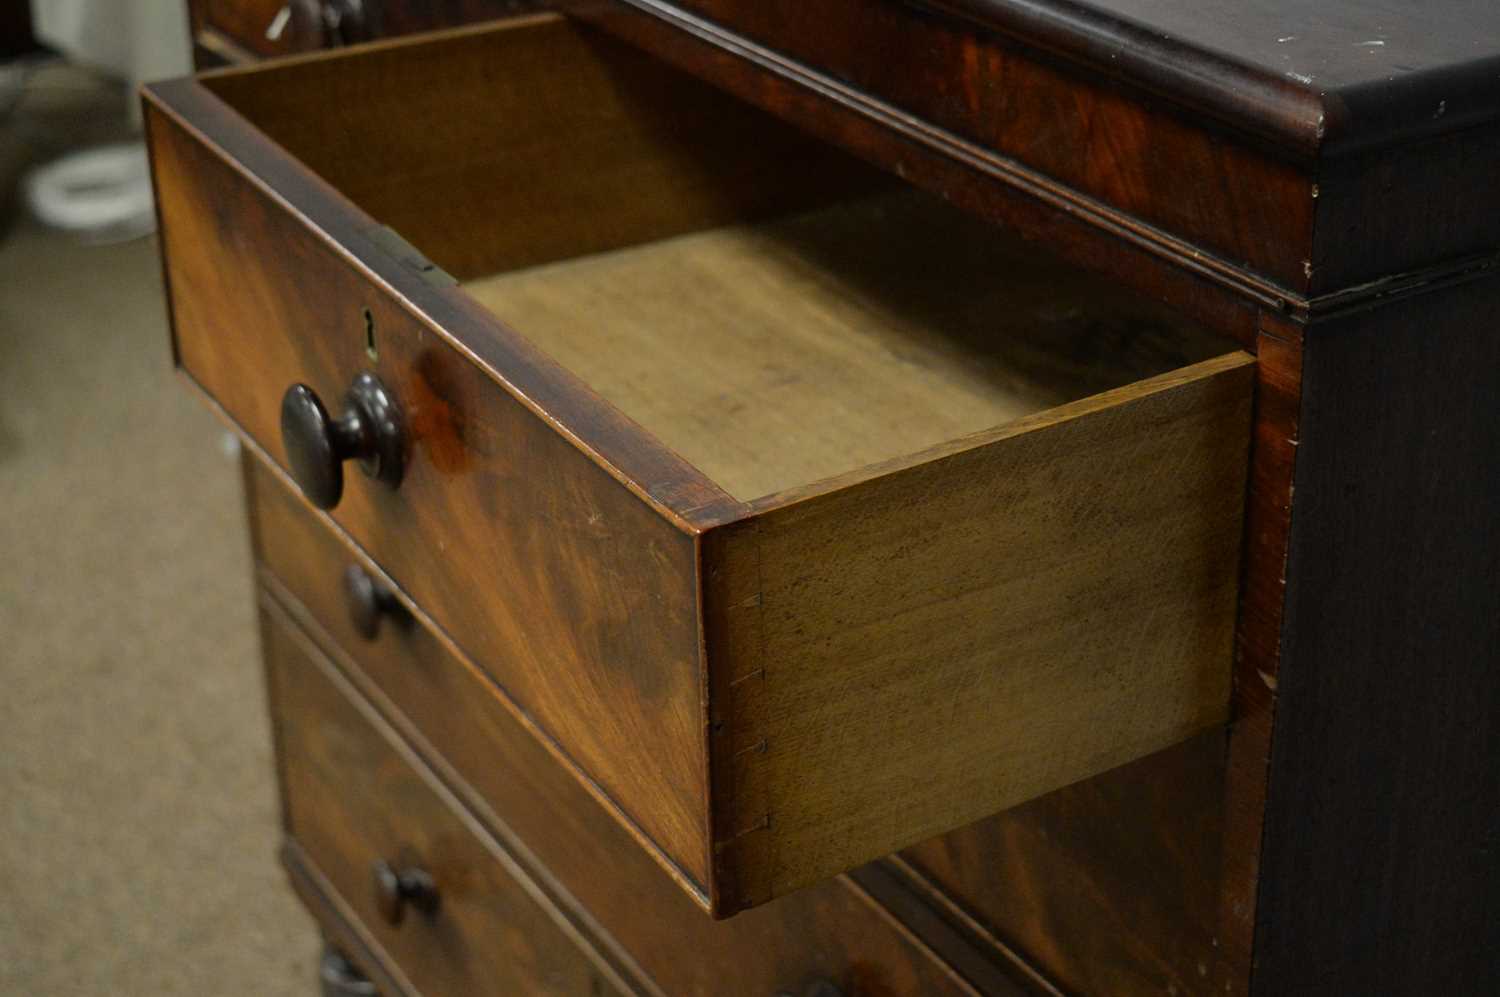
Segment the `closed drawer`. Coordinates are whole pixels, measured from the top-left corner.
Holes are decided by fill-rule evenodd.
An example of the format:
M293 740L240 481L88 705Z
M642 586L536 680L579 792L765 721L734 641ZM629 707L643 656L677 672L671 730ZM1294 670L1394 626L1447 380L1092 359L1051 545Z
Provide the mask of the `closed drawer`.
M369 940L393 976L414 992L433 994L530 993L594 995L629 992L614 969L580 942L575 930L516 867L513 860L481 831L368 707L352 697L346 682L272 605L263 610L263 638L288 834L308 863L333 890L334 902Z
M345 578L351 566L382 589L392 583L306 506L282 478L256 460L248 470L250 508L264 582L297 621L340 658L351 680L443 775L464 803L525 863L535 864L537 881L557 884L554 901L582 922L600 925L601 950L623 949L622 962L637 968L645 986L668 994L743 997L799 994L818 981L833 984L843 996L907 994L1019 993L998 961L979 950L941 957L934 953L962 944L945 937L913 937L855 881L841 876L727 920L706 919L697 904L674 885L622 827L556 762L487 678L457 658L440 636L393 604L369 631L358 628L350 611ZM883 882L877 870L865 870L859 882Z
M332 514L706 909L727 914L1176 742L1226 718L1253 360L1141 300L1049 262L1012 240L638 54L552 16L158 86L147 92L149 125L178 362L272 460L300 454L302 479L329 505L336 464L307 456L359 452L386 482L350 471ZM349 385L368 373L382 386L360 395L364 421L312 434L307 393L283 441L283 392L303 383L337 416Z

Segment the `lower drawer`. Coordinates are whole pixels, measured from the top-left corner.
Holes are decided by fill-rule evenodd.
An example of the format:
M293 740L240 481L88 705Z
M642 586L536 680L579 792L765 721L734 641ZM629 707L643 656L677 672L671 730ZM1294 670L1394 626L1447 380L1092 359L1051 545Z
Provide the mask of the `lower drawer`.
M391 583L272 471L250 458L246 463L250 507L263 579L302 624L335 654L359 688L444 777L463 801L550 890L555 902L604 939L596 947L639 969L642 989L670 994L756 997L813 992L823 984L844 997L1023 993L998 959L933 926L920 933L898 920L876 869L822 883L723 921L710 919L559 764L505 704L488 679L454 655L443 639L386 599L392 616L363 631L347 611L345 577L350 566L381 588Z
M297 849L334 895L329 898L403 987L421 994L602 994L631 992L615 969L590 948L503 850L483 832L327 661L273 604L262 609L264 647L280 764L286 828Z

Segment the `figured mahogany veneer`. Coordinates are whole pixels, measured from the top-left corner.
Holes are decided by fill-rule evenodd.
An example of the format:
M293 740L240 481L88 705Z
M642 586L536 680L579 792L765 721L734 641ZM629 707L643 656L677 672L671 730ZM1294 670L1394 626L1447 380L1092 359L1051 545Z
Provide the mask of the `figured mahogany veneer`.
M344 565L361 564L374 576L379 570L306 505L281 475L255 458L246 459L246 485L262 580L270 594L348 670L348 678L436 767L457 795L542 883L557 904L597 934L597 946L631 969L633 985L665 993L761 997L823 979L850 994L962 994L969 993L1020 994L1004 968L971 951L961 957L939 937L914 938L875 902L865 884L878 890L891 876L863 869L858 879L826 882L723 922L707 919L694 901L672 884L633 839L563 770L517 718L491 679L457 656L449 643L420 620L383 628L373 639L362 635L347 614L339 584Z
M394 492L352 477L334 517L501 689L557 754L709 910L726 915L1175 743L1226 719L1254 362L1148 302L1053 264L929 198L892 193L863 166L608 39L549 17L153 88L147 106L179 363L263 449L278 456L277 410L286 385L303 381L327 399L368 369L400 400L411 439L411 462ZM816 208L804 221L761 221Z
M262 608L262 636L281 770L285 825L305 868L344 917L362 926L369 945L392 976L413 992L433 994L495 992L594 995L632 992L616 968L588 947L575 926L557 911L510 857L483 833L418 759L386 730L370 709L349 696L346 684L271 603ZM426 877L425 902L415 896L397 919L372 878L375 869L393 865L408 876Z

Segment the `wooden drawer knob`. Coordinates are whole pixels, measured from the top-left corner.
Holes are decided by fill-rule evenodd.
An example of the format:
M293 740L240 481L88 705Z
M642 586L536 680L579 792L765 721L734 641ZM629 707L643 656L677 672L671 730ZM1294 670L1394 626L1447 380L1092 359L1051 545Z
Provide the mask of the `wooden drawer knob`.
M405 623L409 617L406 609L390 589L358 564L350 564L344 572L344 588L351 624L358 635L365 640L373 640L377 637L382 619L389 618L398 623Z
M367 475L393 488L400 484L404 470L406 441L404 423L399 405L374 374L360 373L346 393L344 411L337 420L331 418L315 391L301 383L292 385L283 396L281 408L281 436L292 475L309 501L320 509L333 509L343 493L343 461L356 458Z
M362 975L356 967L337 950L330 945L326 945L319 965L319 975L322 997L378 997L378 991L374 984Z
M425 914L435 914L439 905L438 891L432 877L424 870L415 866L406 866L399 868L384 860L377 860L372 867L372 876L377 908L382 918L391 926L400 926L408 905Z

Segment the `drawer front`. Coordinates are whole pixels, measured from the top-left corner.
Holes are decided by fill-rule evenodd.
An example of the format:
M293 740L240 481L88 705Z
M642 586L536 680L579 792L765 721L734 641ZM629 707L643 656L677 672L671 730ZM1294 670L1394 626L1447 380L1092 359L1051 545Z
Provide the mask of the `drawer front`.
M455 347L440 327L466 325L460 316L439 324L414 315L371 273L352 263L257 184L217 156L179 123L153 115L150 127L179 364L263 449L284 461L279 422L282 394L302 382L335 407L357 374L376 373L396 398L409 431L407 465L399 489L388 489L349 466L336 517L461 644L627 814L696 884L708 881L706 831L699 798L705 780L692 538L660 516ZM505 360L507 375L518 376L527 360Z
M368 707L352 698L345 682L274 607L263 611L263 633L288 832L358 924L417 992L433 994L530 993L594 995L625 992L618 976L584 948L573 927L545 899L499 847L483 833ZM397 882L378 885L376 868Z
M973 954L964 977L931 953L847 878L827 882L725 921L710 920L523 728L486 678L461 662L421 622L387 615L372 638L363 637L352 622L342 580L349 565L359 565L381 584L390 584L367 559L347 546L274 472L251 460L246 470L258 557L270 581L295 615L337 647L355 680L412 742L437 759L465 803L519 842L515 852L529 856L561 885L564 906L575 903L600 924L665 993L765 997L825 979L847 995L998 993L1014 993L1002 970L982 954Z

